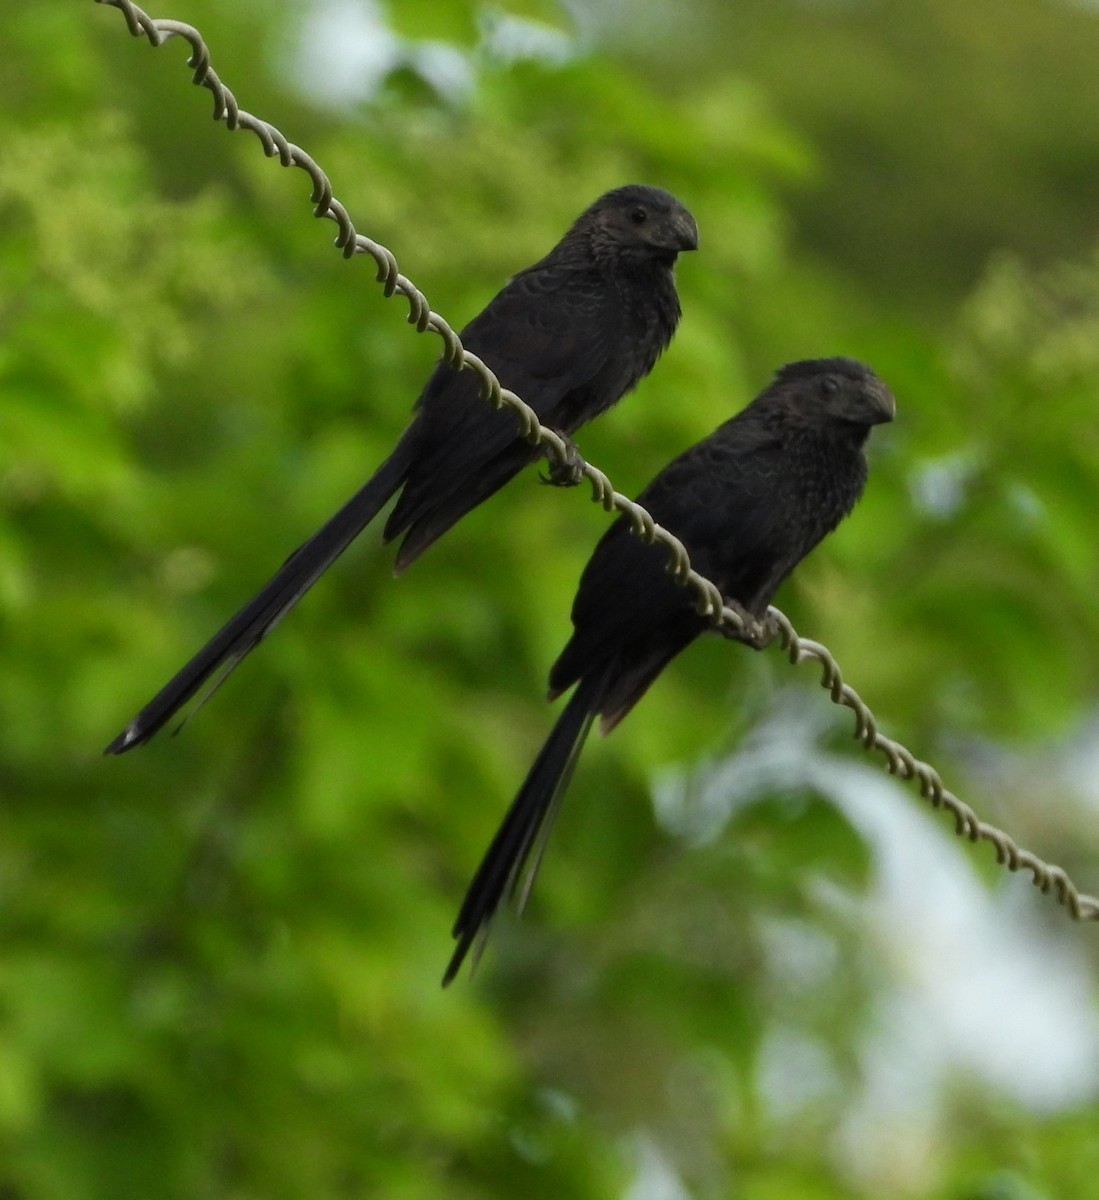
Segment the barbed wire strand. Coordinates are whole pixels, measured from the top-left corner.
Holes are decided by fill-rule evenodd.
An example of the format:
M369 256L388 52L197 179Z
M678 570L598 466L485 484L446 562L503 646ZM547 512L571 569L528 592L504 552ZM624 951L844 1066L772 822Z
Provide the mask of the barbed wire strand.
M518 395L504 387L482 360L467 350L446 320L432 310L424 294L400 272L393 252L357 231L344 205L335 198L329 177L306 151L289 141L275 126L243 110L211 66L209 51L197 29L180 21L151 18L131 0L94 0L120 10L133 37L145 36L154 48L177 36L189 43L193 84L210 90L214 100L213 118L232 130L243 129L255 133L268 157L278 157L281 166L302 168L310 176L315 217L335 220L338 228L335 244L347 258L366 253L374 260L384 296L402 295L409 304L408 322L420 333L432 331L442 339L444 359L455 369L471 369L480 379L482 397L496 408L509 407L517 417L521 437L541 447L552 465L567 465L568 446L553 430L541 425L536 414ZM821 643L800 637L783 612L771 606L765 618L763 644L777 640L793 665L816 661L820 665L821 683L834 703L850 709L854 716L854 736L868 753L881 752L889 774L918 783L920 793L935 809L945 809L953 818L956 835L992 844L997 863L1011 871L1029 871L1034 885L1057 900L1075 920L1099 920L1099 898L1081 894L1064 870L1019 847L1005 832L979 819L975 812L944 785L937 771L900 743L882 734L869 707L847 682L831 652ZM583 460L576 469L591 485L592 499L608 511L626 515L633 533L650 543L662 545L668 555L668 570L679 583L695 594L695 608L718 629L735 636L745 629L743 617L726 603L718 587L692 568L684 545L656 522L645 509L615 489L606 474Z

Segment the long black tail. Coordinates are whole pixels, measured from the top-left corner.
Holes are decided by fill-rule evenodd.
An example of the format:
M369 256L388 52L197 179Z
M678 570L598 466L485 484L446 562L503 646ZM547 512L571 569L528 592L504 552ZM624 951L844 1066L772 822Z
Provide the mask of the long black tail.
M415 451L409 430L386 461L352 498L285 562L261 590L219 630L203 648L155 695L105 750L106 754L122 754L150 738L219 671L211 690L215 689L325 572L376 515L404 480Z
M600 702L608 675L604 671L581 680L544 744L495 835L468 888L451 934L459 940L442 980L444 988L454 979L471 947L479 941L478 954L488 934L490 921L506 897L518 889L518 906L521 911L531 889L556 810Z

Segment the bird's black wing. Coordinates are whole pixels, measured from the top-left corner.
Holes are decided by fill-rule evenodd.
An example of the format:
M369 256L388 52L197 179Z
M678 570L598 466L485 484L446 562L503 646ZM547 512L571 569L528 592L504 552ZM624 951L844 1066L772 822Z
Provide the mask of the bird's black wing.
M542 268L518 275L462 332L463 343L492 369L502 384L530 405L544 424L568 432L618 398L629 380L604 379L617 353L623 319L608 281L594 270ZM418 453L384 533L389 540L408 530L418 553L471 508L541 454L540 449L518 439L518 420L511 410L494 411L479 395L479 380L469 371L456 372L441 362L427 384L417 406ZM402 549L400 567L416 556Z
M695 570L713 580L724 592L752 608L760 579L768 574L782 516L773 500L782 487L782 446L761 425L736 417L674 460L641 493L637 499L661 525L683 541ZM620 518L601 539L583 572L572 610L574 633L550 672L551 695L569 688L592 665L623 654L633 662L651 656L665 662L707 626L693 610L695 594L677 583L668 572L669 557L664 547L648 544L630 532L626 518Z

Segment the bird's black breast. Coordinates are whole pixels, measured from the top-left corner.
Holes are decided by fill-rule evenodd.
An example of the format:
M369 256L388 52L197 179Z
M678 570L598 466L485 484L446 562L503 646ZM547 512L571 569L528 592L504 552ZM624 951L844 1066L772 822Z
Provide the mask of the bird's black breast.
M760 617L791 570L850 510L865 484L866 466L860 447L845 439L831 440L771 429L742 414L669 464L638 497L654 518L683 542L695 570L714 582L724 594ZM621 518L603 537L584 570L573 607L574 634L551 672L551 685L560 691L592 666L616 657L626 660L659 656L661 646L680 648L709 626L694 610L695 593L678 585L667 572L667 551L636 539Z
M649 373L672 339L680 317L680 309L671 268L660 264L649 264L645 271L615 272L604 278L603 283L609 302L602 310L603 329L589 329L589 337L599 340L605 351L603 359L590 377L563 395L555 412L548 415L549 423L566 432L573 433L582 425L607 410Z

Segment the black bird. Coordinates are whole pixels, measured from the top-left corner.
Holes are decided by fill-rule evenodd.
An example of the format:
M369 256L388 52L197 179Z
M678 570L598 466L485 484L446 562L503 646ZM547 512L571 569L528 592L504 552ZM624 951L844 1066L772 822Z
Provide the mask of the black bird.
M649 372L672 338L681 313L672 269L680 251L697 249L698 231L692 215L668 192L642 185L627 185L606 193L585 210L546 257L513 277L459 335L467 349L482 359L506 386L533 408L542 422L566 437L614 404ZM400 488L400 495L383 529L385 542L404 535L394 566L397 574L464 515L543 453L518 436L515 414L494 409L479 397L479 383L470 371L458 372L441 360L415 404L413 418L391 454L364 486L278 569L274 576L165 686L107 747L105 753L120 754L149 739L211 678L217 686L321 576ZM552 482L571 482L568 472L551 471Z
M684 543L694 568L719 586L728 604L747 618L746 631L735 639L761 645L763 617L777 588L799 562L849 513L865 487L867 466L863 448L871 426L894 419L896 401L888 388L867 366L845 357L791 363L779 370L773 382L743 410L662 470L637 498L654 518ZM629 712L672 658L712 625L693 608L694 596L667 574L667 552L632 535L623 516L606 531L584 569L572 609L573 634L549 673L549 699L576 687L507 812L470 885L452 932L458 943L442 982L449 983L507 895L518 889L520 908L529 892L553 816L593 720L600 716L602 733L608 732Z

